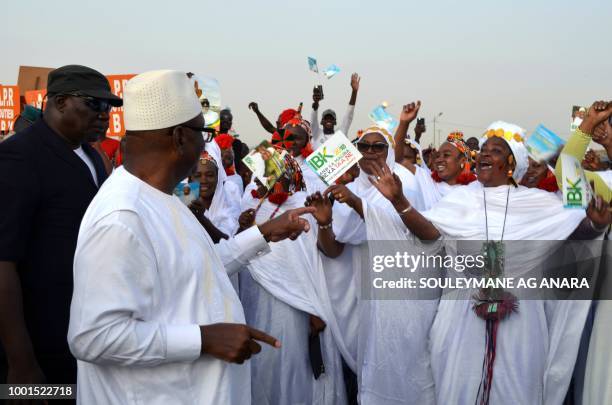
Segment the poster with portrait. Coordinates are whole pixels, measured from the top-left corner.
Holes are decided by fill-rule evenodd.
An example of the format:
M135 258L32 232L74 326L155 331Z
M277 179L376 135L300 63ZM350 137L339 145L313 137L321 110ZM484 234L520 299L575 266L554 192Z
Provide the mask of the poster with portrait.
M583 120L585 116L587 111L587 107L574 105L572 108L571 118L570 133L575 131L579 127Z
M283 175L286 170L284 160L287 151L280 149L273 148L268 142L263 142L242 159L242 162L253 172L253 176L265 187L269 190L273 187L277 180Z

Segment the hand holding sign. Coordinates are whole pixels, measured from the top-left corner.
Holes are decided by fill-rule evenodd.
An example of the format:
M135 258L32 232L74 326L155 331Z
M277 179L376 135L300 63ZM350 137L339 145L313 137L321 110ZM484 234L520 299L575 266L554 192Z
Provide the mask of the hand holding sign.
M591 200L586 212L587 216L596 230L602 230L603 233L607 227L612 223L612 209L610 206L610 204L603 200L602 196L597 196Z
M583 132L587 134L591 135L596 127L601 124L606 120L609 119L612 114L612 102L600 101L595 101L592 105L588 110L585 118L580 125L579 129Z
M332 219L332 207L331 200L323 196L319 191L307 197L305 202L305 206L309 207L313 207L316 209L312 214L316 220L319 225L325 226L331 223Z

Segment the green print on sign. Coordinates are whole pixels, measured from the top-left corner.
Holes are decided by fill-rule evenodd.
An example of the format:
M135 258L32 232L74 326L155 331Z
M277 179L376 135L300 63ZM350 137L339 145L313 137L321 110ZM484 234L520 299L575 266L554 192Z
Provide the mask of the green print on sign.
M324 146L322 152L320 152L313 154L313 156L310 160L310 162L315 170L319 169L325 165L326 163L334 158L334 155L331 155L327 154L327 148L325 147Z
M589 184L587 183L584 171L577 159L572 156L565 154L561 154L559 159L561 159L563 177L562 184L563 203L566 208L576 208L583 209L587 207L590 201L592 195L592 191Z
M309 168L314 171L321 180L328 185L330 185L359 161L362 156L343 133L337 131L329 140L322 145L307 158L306 162Z
M582 207L582 192L580 186L581 181L580 177L574 184L570 179L565 178L568 184L566 198L568 206L573 206Z

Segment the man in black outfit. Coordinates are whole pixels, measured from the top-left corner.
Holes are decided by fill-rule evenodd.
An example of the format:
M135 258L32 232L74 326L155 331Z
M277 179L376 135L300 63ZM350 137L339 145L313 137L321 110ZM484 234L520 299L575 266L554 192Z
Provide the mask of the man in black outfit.
M76 383L76 362L70 353L67 342L67 335L73 284L73 261L80 223L88 206L107 176L100 156L87 142L88 138L102 136L108 127L110 107L122 105L122 100L111 93L108 81L101 73L84 66L70 65L56 69L49 74L47 93L48 101L42 118L29 127L0 144L0 341L4 354L0 349L0 383Z

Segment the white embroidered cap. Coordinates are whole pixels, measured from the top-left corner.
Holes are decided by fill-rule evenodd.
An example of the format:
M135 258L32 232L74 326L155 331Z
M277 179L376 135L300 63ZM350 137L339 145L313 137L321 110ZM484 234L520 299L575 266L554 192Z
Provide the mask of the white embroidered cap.
M490 138L495 136L504 139L510 148L515 160L516 164L512 177L518 184L526 172L529 165L527 150L523 143L525 138L526 132L524 129L514 124L501 121L496 121L489 126L482 137L479 141L480 147Z
M157 70L139 74L128 81L123 94L124 105L124 122L126 130L135 131L142 131L169 128L189 121L202 113L201 106L192 83L184 72L169 70Z

